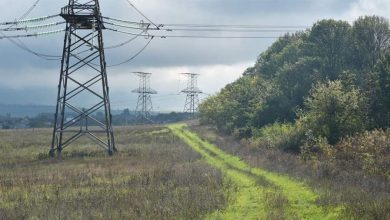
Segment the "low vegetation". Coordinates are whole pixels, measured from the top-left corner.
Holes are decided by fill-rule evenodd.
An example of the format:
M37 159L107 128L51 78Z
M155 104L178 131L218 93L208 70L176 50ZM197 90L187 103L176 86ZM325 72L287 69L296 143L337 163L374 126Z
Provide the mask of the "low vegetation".
M226 187L221 174L218 170L206 164L200 159L200 155L192 150L166 128L145 126L141 127L120 128L116 129L116 141L119 153L112 157L107 156L102 149L89 145L89 140L82 140L76 145L71 146L63 152L62 159L52 159L47 157L50 139L50 130L41 129L0 131L0 219L200 219L208 213L225 206L227 198L224 192Z
M316 203L326 206L338 204L344 206L338 219L390 219L390 178L388 174L389 170L389 154L390 132L378 130L346 138L339 143L332 147L324 143L315 151L311 148L303 154L292 154L276 148L259 147L248 140L242 140L240 141L233 137L221 133L209 126L200 126L192 125L191 130L196 132L202 139L208 141L224 151L237 156L243 159L252 167L260 167L267 170L285 174L297 180L307 183L319 196Z
M234 198L226 209L214 213L208 217L212 219L310 219L339 219L341 211L343 207L337 204L322 206L317 204L318 195L310 189L304 184L292 179L287 176L267 171L257 167L253 167L244 162L238 157L226 153L215 146L201 139L195 134L188 130L186 126L178 124L170 126L174 133L184 140L190 146L204 157L207 162L219 168L233 184L237 189L233 195Z

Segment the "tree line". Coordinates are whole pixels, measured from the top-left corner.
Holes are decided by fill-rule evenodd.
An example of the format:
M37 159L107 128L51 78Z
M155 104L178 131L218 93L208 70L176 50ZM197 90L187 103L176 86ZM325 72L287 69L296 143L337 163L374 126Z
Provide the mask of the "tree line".
M388 128L390 124L390 35L389 21L384 18L377 16L365 16L359 18L351 24L345 21L329 19L316 22L311 28L305 31L287 34L281 37L259 56L254 66L247 69L241 78L235 82L228 85L217 94L209 98L200 105L201 122L215 125L219 130L232 134L243 139L250 139L260 145L280 148L287 151L300 152L304 146L314 147L323 142L334 145L344 138L365 131Z

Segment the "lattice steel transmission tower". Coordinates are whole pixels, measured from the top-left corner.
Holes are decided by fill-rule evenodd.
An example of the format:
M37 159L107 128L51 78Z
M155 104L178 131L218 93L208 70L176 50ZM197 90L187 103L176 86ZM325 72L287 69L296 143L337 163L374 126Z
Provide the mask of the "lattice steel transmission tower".
M197 87L197 80L199 76L199 74L191 73L181 73L181 74L186 76L187 78L187 87L183 90L180 92L187 94L185 102L184 111L193 115L198 111L199 100L199 96L197 96L203 92Z
M157 94L157 91L154 90L150 88L150 81L151 73L139 72L134 72L139 78L139 88L131 91L134 93L138 93L138 99L136 109L137 116L142 120L149 121L150 123L151 119L151 112L153 109L151 97L152 94Z
M50 155L53 157L56 151L60 154L63 149L81 137L86 136L106 150L111 155L116 151L112 125L112 120L109 96L109 89L107 79L106 64L104 51L102 31L104 27L98 0L69 0L69 4L61 9L61 16L66 20L66 28L62 58L57 100L55 119Z

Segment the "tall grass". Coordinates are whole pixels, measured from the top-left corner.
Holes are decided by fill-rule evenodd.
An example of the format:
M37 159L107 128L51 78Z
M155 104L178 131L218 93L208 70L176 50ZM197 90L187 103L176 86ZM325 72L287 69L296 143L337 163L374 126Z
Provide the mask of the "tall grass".
M299 154L295 154L287 153L277 148L270 148L266 147L256 148L250 142L244 141L238 141L233 138L220 133L211 127L201 126L192 126L191 129L195 131L204 139L209 141L225 151L239 156L253 166L261 167L269 170L287 174L308 183L317 193L321 195L318 201L319 204L332 206L341 204L345 206L342 217L344 219L390 219L390 180L388 174L389 169L388 164L390 131L378 131L368 132L352 137L346 138L336 145L326 155L319 152L318 156L308 160L302 160Z
M47 157L50 139L50 130L26 130L0 131L0 219L200 219L208 213L225 206L226 198L223 192L225 187L220 172L200 161L200 156L190 149L168 130L160 127L125 127L116 129L116 141L119 153L109 158L103 150L95 146L90 145L87 140L81 140L76 144L64 150L61 160L53 159Z

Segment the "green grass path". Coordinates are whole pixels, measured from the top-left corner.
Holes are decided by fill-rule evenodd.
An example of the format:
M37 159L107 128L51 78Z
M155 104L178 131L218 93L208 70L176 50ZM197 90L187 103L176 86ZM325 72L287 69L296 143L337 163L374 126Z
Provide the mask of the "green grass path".
M343 207L322 207L316 204L318 196L306 185L287 176L267 171L260 168L252 168L238 157L228 154L215 146L201 139L195 134L188 130L185 124L175 124L169 126L175 135L179 137L196 151L201 154L208 163L216 167L222 171L226 178L230 180L236 188L233 193L233 199L230 199L229 204L224 210L219 210L206 217L206 219L311 219L315 220L324 219L339 219L338 217Z

